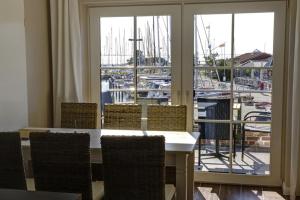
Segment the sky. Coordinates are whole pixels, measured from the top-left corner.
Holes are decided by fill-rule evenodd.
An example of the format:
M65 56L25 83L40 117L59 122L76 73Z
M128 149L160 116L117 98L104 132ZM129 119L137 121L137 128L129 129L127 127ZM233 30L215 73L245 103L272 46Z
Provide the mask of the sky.
M256 49L268 53L273 54L273 40L274 18L274 13L244 13L242 14L235 14L234 32L235 48L235 56L245 53L252 52ZM218 53L218 58L230 58L231 50L232 14L213 14L211 15L198 15L195 18L195 32L197 39L197 45L195 42L196 51L200 59L209 54L208 43L210 43L213 53ZM101 19L101 37L102 63L123 63L133 55L133 42L128 40L133 38L133 17L106 17ZM154 30L156 49L156 56L158 56L158 48L160 47L161 57L167 58L170 53L170 41L171 33L167 34L171 27L171 17L167 16L154 17ZM138 48L143 51L147 58L154 55L153 40L153 17L137 17L137 23L138 37L144 40L138 43ZM159 24L159 35L156 29ZM158 34L160 39L158 44Z

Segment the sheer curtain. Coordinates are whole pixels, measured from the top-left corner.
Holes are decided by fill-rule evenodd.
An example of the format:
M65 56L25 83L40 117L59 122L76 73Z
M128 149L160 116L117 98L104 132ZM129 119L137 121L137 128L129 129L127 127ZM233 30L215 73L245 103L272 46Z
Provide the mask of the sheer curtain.
M53 95L53 101L54 127L60 127L60 108L61 102L78 102L82 101L82 55L80 29L78 0L50 0L51 28L52 51Z
M287 83L288 81L287 104L286 131L286 142L285 165L284 184L284 188L285 192L290 194L291 199L295 199L296 195L300 197L300 167L299 163L300 159L300 150L299 146L300 134L300 0L289 0L289 16L288 20L289 26L289 35L287 60L288 68L288 76Z
M299 172L300 168L299 163L299 158L300 154L299 150L300 118L300 57L300 4L300 0L297 0L296 20L295 25L295 30L294 57L293 80L293 84L292 107L292 117L291 148L291 175L290 184L291 196L293 200L296 195L300 195L299 184L300 183L299 178Z

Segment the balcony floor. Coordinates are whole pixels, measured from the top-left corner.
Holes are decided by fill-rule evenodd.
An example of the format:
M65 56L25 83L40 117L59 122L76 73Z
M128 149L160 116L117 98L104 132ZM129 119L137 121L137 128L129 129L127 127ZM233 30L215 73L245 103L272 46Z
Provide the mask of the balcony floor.
M244 153L244 159L242 159L242 155L241 148L237 148L236 156L233 160L233 167L232 172L240 174L263 175L270 175L269 167L270 169L270 153L269 148L264 148L252 147L246 149ZM198 150L195 150L195 170L226 173L230 172L230 166L229 159L225 157L218 157L214 155L204 155L210 153L215 150L213 145L204 145L201 150L200 166L199 167L198 159L199 155L198 154ZM229 148L221 148L221 153L225 151L224 155L228 156Z

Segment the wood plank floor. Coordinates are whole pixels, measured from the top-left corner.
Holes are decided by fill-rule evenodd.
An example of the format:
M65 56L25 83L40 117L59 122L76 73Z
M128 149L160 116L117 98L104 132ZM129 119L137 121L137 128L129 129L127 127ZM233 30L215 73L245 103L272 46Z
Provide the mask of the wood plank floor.
M200 183L196 183L195 185L194 200L287 200L290 198L287 196L283 196L281 188L275 187L266 187L254 186L232 185L216 184Z

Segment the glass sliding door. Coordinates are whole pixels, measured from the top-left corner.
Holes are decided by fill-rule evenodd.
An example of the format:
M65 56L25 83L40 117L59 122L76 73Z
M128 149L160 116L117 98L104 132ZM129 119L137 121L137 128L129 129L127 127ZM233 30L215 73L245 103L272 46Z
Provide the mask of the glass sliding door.
M154 6L142 7L134 7L90 8L90 34L91 56L91 84L93 101L100 102L100 114L105 103L112 103L116 104L125 103L138 103L143 105L152 104L179 104L181 99L177 96L180 94L180 66L181 62L180 49L180 36L181 30L179 21L180 17L180 7L176 6L167 7L163 6L158 7Z
M183 42L185 46L183 53L183 73L183 87L186 95L183 99L188 106L190 121L190 130L199 131L201 135L195 154L195 161L196 179L215 182L221 179L225 182L244 183L246 179L248 183L258 184L255 180L262 180L261 184L280 185L280 164L281 124L283 65L284 27L284 2L270 2L268 3L241 3L189 6L185 6L184 27L184 33Z
M134 67L134 63L129 61L134 57L134 45L129 39L133 40L134 36L134 17L103 17L100 19L101 41L101 68L100 66L101 74L101 104L102 108L105 103L134 103L135 97L135 84Z
M272 103L273 77L272 77L274 54L273 56L274 26L274 12L264 12L262 13L236 13L234 23L235 28L234 33L235 41L233 71L233 77L234 105L239 108L233 117L235 130L235 134L237 139L235 143L237 152L233 163L232 170L235 173L239 173L257 175L270 175L270 161L272 133L272 116L276 110L272 112Z
M89 9L89 28L91 96L91 101L100 104L99 114L106 103L175 104L187 105L187 130L201 132L201 137L195 151L195 177L196 181L257 184L266 185L281 185L280 177L282 116L285 22L285 2L279 1L262 2L194 4L157 6L96 7Z
M170 24L171 20L171 16L137 16L137 41L139 42L137 45L137 102L143 103L160 104L171 104L171 94L172 76L171 65L172 67L171 58L171 28Z
M228 161L230 149L229 143L230 139L230 116L231 82L231 68L229 62L231 58L231 42L232 20L232 14L213 14L209 15L194 15L194 57L193 72L194 82L193 86L194 90L194 128L202 134L202 139L199 143L199 148L196 150L198 169L203 171L220 172L229 172L230 167Z

